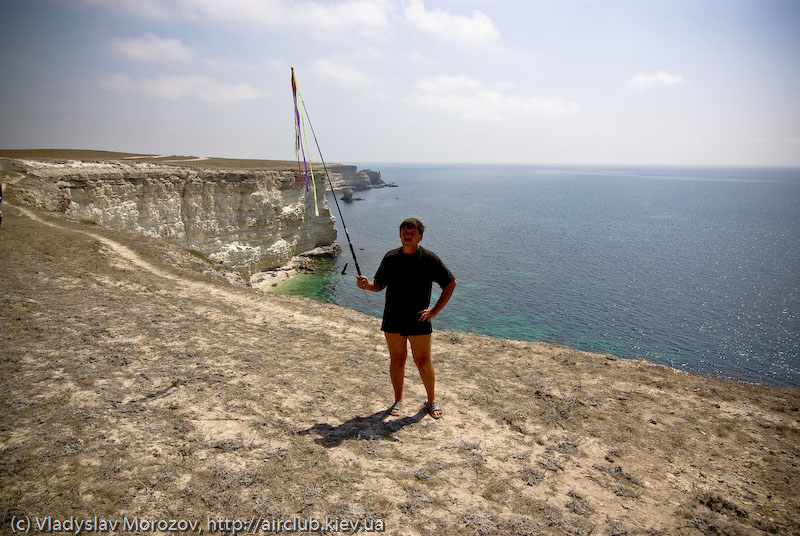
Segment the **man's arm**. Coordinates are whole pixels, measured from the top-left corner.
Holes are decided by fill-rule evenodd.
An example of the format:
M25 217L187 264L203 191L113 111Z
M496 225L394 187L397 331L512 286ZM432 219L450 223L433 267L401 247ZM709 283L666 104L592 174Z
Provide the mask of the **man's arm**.
M444 287L440 296L435 306L419 312L419 321L423 321L430 320L440 313L449 301L456 287L456 280L454 279Z
M362 289L369 290L374 292L378 292L382 291L386 286L378 281L369 281L368 277L362 276L357 276L357 286Z

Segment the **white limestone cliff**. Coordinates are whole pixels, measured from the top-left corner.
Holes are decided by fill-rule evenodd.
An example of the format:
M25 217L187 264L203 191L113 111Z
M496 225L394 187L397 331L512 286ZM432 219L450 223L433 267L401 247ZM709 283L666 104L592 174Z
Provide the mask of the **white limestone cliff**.
M334 164L327 166L332 185L337 191L344 190L362 190L387 186L387 184L382 181L380 172L367 169L358 170L356 166L348 165Z
M17 160L16 164L25 169L29 177L15 185L17 198L29 204L59 211L75 219L109 228L169 239L187 248L197 251L228 268L246 275L283 266L296 256L320 247L335 249L336 229L326 201L323 181L316 181L319 215L315 215L313 194L298 186L296 171L248 169L206 169L143 163L107 161L102 162Z

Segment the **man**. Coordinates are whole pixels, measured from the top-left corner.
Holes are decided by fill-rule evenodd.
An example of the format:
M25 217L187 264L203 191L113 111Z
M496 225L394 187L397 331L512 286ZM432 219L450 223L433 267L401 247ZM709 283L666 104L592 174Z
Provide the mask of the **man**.
M372 282L366 276L359 276L356 283L359 288L377 292L387 289L384 313L382 325L390 355L390 376L394 391L395 401L391 409L391 415L402 416L404 371L407 354L407 343L410 342L414 361L418 369L427 394L426 410L435 419L441 418L443 411L435 397L435 375L431 357L431 321L447 304L456 286L456 281L453 275L434 253L419 246L424 234L424 225L418 219L408 218L400 226L400 236L402 247L386 253ZM441 295L434 307L430 307L432 284L434 280L442 289Z

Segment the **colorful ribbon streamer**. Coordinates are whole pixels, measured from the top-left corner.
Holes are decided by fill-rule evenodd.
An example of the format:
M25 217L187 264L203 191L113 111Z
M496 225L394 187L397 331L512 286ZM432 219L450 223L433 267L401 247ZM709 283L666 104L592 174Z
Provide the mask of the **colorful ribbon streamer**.
M298 90L295 76L293 68L291 70L291 77L295 116L295 153L298 164L298 186L302 186L304 177L305 181L306 197L308 198L310 188L313 192L315 216L319 216L317 193L313 167L306 157L306 150L308 144L305 127L305 121L307 114L304 108L302 98ZM302 153L303 166L300 165L300 157Z

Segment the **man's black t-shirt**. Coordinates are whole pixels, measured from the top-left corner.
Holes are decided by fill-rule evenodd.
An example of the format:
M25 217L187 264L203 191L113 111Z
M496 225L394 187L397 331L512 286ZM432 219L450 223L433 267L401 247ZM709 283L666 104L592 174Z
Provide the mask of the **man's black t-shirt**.
M379 283L385 285L387 290L382 327L382 331L407 335L420 335L432 333L431 321L420 322L418 318L421 311L429 307L432 293L432 285L434 281L443 288L456 279L435 253L420 247L412 254L404 254L401 247L386 253L374 278Z

